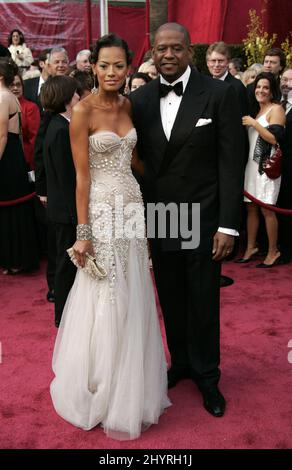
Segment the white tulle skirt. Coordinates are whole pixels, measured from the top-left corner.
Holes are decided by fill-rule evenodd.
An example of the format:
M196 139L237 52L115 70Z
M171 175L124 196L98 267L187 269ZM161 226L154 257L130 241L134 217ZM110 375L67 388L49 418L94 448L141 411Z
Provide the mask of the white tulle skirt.
M128 275L126 280L117 255L115 255L117 273L115 287L115 300L112 299L108 280L95 281L79 269L65 306L55 345L53 357L53 369L55 377L51 384L51 396L56 412L63 418L74 425L88 431L100 423L108 436L121 440L137 438L144 429L157 422L164 409L171 404L167 396L167 368L156 308L154 291L147 259L140 261L133 244L129 251Z

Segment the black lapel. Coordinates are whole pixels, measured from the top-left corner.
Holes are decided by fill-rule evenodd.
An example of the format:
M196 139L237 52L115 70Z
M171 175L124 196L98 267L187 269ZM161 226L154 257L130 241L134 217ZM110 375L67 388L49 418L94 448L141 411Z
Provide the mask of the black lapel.
M36 80L34 84L34 89L33 91L35 102L40 102L39 99L38 93L39 81L40 79L39 78L37 79Z
M224 80L224 81L229 82L229 83L233 81L233 78L232 73L231 75L229 71Z
M208 101L208 92L204 89L201 75L195 71L192 71L176 117L169 141L165 151L164 157L160 169L160 174L163 173L170 163L173 158L178 152L194 128L198 120L202 115Z

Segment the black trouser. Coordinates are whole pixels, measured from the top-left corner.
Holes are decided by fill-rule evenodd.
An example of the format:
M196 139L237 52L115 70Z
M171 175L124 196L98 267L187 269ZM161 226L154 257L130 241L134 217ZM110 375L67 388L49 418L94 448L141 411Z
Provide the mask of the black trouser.
M46 272L47 282L49 290L55 290L55 280L57 260L57 251L56 232L55 228L54 223L48 220L47 225L47 267Z
M49 290L54 290L55 279L56 263L57 250L56 245L56 236L54 224L49 220L48 220L46 207L41 203L38 197L35 200L35 210L37 222L37 230L41 254L46 255L47 259L46 277Z
M55 320L56 324L59 324L61 319L62 313L70 290L74 282L76 272L76 268L69 258L66 250L74 244L76 240L76 226L69 224L54 223L54 226L56 238L57 253L57 257L55 277Z
M152 240L151 244L153 265L159 298L163 313L167 337L168 347L171 355L172 367L179 369L189 370L191 375L201 390L218 383L220 376L219 364L220 360L219 302L220 298L220 279L221 263L212 261L211 255L198 254L191 250L165 252L161 250L159 241Z

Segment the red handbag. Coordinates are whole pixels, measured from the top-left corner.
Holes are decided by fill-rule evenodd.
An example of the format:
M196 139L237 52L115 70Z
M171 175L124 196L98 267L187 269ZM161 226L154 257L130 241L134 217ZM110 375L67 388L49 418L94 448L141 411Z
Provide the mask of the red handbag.
M277 179L280 175L281 177L282 159L282 152L280 148L279 144L276 144L274 153L270 155L271 156L267 158L263 164L263 170L270 179Z

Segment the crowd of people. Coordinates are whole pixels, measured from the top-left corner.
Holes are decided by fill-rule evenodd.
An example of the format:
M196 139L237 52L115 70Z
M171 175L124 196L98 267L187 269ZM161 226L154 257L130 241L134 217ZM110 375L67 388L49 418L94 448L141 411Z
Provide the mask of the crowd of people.
M292 175L292 67L287 67L283 50L275 47L266 51L263 64L255 64L244 71L239 59L231 57L228 45L221 41L210 45L205 55L210 76L202 75L192 63L192 52L188 30L176 23L167 23L157 29L151 56L136 70L131 70L131 54L125 41L114 34L103 36L90 49L78 52L73 68L64 47L46 49L34 60L21 31L15 29L9 34L8 49L1 47L0 64L0 266L7 275L38 269L41 254L47 254L47 300L55 304L55 324L58 330L53 359L55 378L51 385L51 396L57 413L74 425L88 430L100 423L108 435L120 439L137 438L142 430L157 422L164 409L170 405L166 390L185 378L191 378L201 391L205 409L216 418L224 415L226 402L218 386L220 377L219 300L222 285L221 262L226 259L246 264L256 256L263 256L257 268L267 268L292 261L292 215L279 215L273 210L278 201L281 207L292 209L291 179ZM184 249L189 240L180 233L173 237L167 224L163 239L157 233L147 242L145 237L144 204L148 221L148 203L176 204L179 218L183 216L181 207L188 203L186 218L193 221L193 204L200 203L200 246ZM171 367L167 372L149 267L150 252L158 294L164 317ZM124 231L117 233L121 214L125 225L131 221L130 204L141 207L143 231L127 237ZM273 179L265 173L265 163L279 146L282 151L282 173ZM86 268L92 258L97 272L102 269L104 279L89 277ZM239 259L240 234L247 246ZM116 202L120 197L123 205L117 211Z

